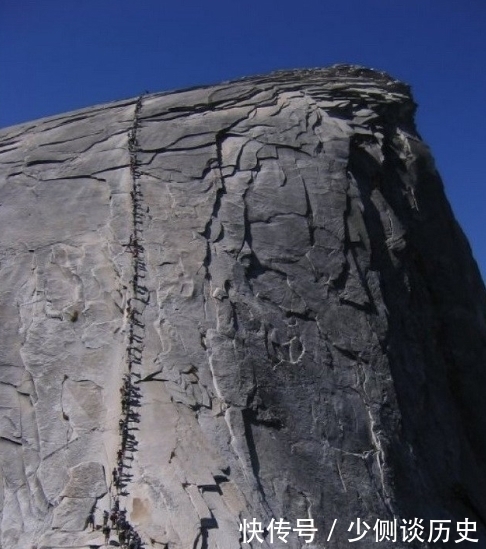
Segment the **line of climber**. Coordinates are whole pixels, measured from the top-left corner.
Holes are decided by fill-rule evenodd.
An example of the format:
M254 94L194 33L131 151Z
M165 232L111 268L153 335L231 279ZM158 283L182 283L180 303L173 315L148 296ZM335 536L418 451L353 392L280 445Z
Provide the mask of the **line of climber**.
M106 544L110 544L110 538L114 530L118 538L119 546L125 549L141 549L144 545L139 535L126 519L126 509L120 509L120 496L128 496L127 486L133 476L130 472L131 466L138 443L133 432L138 429L136 425L140 420L140 416L136 409L141 406L140 397L141 399L140 387L135 384L140 376L131 371L123 376L123 383L120 389L120 393L122 409L122 416L119 422L119 435L121 440L117 455L116 467L112 470L112 485L115 490L114 503L110 511L105 511L103 517L103 526L102 531L104 535ZM111 521L111 526L108 522L109 517Z
M128 146L130 157L130 167L134 182L140 175L137 156L138 144L138 139L139 115L142 105L142 96L140 96L137 101L135 108L134 119L132 127L129 131L128 136Z
M118 539L119 545L120 546L127 549L140 549L143 547L143 543L138 533L135 531L126 518L126 509L121 510L116 503L111 511L112 512L104 511L103 516L103 522L102 531L105 539L105 543L109 544L112 531L116 531Z
M111 531L116 530L119 546L125 549L140 549L144 546L141 538L126 518L126 509L120 509L120 497L129 495L127 487L133 476L129 471L138 445L134 431L138 430L136 424L140 422L140 416L136 410L141 404L140 388L136 383L140 378L140 374L135 372L136 366L141 365L145 330L143 319L143 308L149 301L149 289L140 281L145 278L146 266L142 241L143 231L144 211L142 205L143 194L139 182L140 173L137 152L138 147L137 134L139 123L138 118L143 98L139 97L135 109L133 124L128 135L128 146L130 158L130 169L132 177L132 187L131 194L133 231L126 249L132 255L133 276L131 281L132 295L127 301L126 311L128 323L127 363L128 373L124 375L120 391L122 415L119 421L120 446L117 452L117 462L112 471L112 480L111 485L115 491L112 509L103 513L103 531L106 545L110 544Z
M133 296L133 301L138 301L144 305L148 304L149 298L149 289L140 281L145 278L145 274L147 270L144 255L145 250L141 241L143 237L143 224L146 211L142 204L143 194L139 180L140 175L139 164L137 153L138 147L137 132L139 124L138 119L138 115L141 108L141 98L138 99L135 111L134 124L130 133L128 143L130 158L130 167L132 176L133 186L130 193L132 204L133 234L131 235L127 250L132 254L134 264L132 284ZM129 305L132 325L137 325L134 316L137 312L130 301ZM130 345L135 342L136 336L133 329L130 333Z

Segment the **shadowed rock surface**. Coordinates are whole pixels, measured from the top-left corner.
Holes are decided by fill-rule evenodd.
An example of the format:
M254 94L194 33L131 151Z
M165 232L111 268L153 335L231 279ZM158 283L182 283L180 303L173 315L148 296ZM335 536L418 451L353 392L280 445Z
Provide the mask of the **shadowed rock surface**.
M283 541L252 543L252 547L345 548L355 536L358 516L373 528L377 519L471 520L478 523L478 547L486 547L486 293L467 242L454 219L429 152L416 131L413 118L415 107L408 87L377 71L338 65L332 68L283 72L179 92L148 95L17 126L0 131L0 383L1 548L103 548L106 543L172 549L233 549L245 546L238 526L243 519L259 521L313 519L318 531L312 545L294 531ZM426 542L400 543L382 541L379 547L429 547ZM356 547L375 545L373 530ZM338 519L330 542L326 542L334 519Z

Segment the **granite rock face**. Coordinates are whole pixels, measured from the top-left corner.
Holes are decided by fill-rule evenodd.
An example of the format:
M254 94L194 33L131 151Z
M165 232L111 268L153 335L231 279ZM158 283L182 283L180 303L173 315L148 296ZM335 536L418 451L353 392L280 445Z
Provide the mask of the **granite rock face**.
M287 539L252 543L252 547L348 548L350 522L415 518L476 521L480 548L486 545L486 293L468 245L450 210L430 153L414 129L414 105L408 87L379 72L347 66L284 72L180 92L149 95L17 126L0 132L0 377L1 549L94 548L129 540L103 528L104 512L144 547L179 549L231 549L246 546L238 526L244 519L256 521L313 519L318 531L311 545L293 531ZM381 542L380 547L429 547L428 542ZM354 547L367 547L375 543L371 533ZM338 519L330 542L326 542L334 519Z

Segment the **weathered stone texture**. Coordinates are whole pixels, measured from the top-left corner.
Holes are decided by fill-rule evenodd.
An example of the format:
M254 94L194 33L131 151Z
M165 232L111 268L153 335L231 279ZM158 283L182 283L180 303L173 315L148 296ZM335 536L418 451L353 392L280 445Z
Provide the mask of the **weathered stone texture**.
M379 72L340 66L327 69L284 72L180 92L149 95L9 128L0 132L0 265L0 396L1 548L87 548L104 546L103 531L88 524L92 509L97 527L117 500L146 547L229 549L241 546L240 520L255 518L266 524L273 518L313 518L319 531L311 548L347 548L351 521L402 518L470 520L478 522L479 547L486 547L486 293L468 245L451 212L429 152L413 126L414 105L408 87ZM136 392L124 409L119 394L127 371ZM295 549L306 544L293 532L286 543L274 541L273 546ZM123 460L123 486L117 491L111 472L116 465ZM122 447L120 417L129 425L130 446ZM339 519L331 542L325 542L334 518ZM380 547L410 547L414 544L381 542ZM374 544L371 535L355 547Z

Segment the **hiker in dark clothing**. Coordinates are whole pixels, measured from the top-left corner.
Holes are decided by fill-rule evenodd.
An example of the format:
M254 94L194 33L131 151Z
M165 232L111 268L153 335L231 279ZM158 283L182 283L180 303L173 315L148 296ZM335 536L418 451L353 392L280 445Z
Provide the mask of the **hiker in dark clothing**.
M89 514L87 518L87 521L86 526L91 526L91 529L94 530L95 528L95 520L94 511L92 510Z
M109 526L107 525L103 527L102 531L104 535L105 539L105 544L108 544L110 536L111 530Z
M116 527L116 523L118 518L118 512L117 510L113 510L110 516L111 524L112 522L112 527L114 528Z
M124 530L119 530L118 535L119 542L121 546L123 546L127 540L126 539L126 535Z

